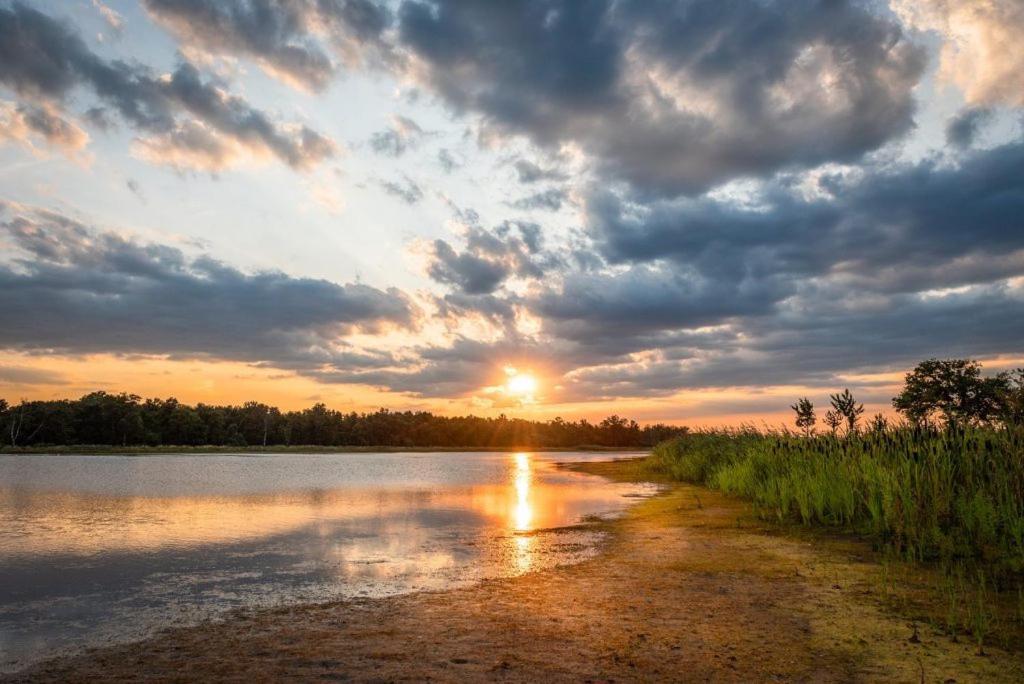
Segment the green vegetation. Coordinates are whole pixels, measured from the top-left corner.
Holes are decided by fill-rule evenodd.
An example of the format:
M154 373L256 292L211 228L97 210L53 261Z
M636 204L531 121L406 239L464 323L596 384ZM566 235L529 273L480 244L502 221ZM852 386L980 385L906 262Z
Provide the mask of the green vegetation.
M865 431L857 423L863 410L848 391L832 395L826 434L814 434L814 406L805 398L793 405L799 432L743 429L687 433L656 446L645 465L654 472L670 479L700 484L751 500L762 517L850 531L865 536L893 558L935 566L945 576L946 626L953 635L962 630L982 644L996 614L989 608L996 593L1013 598L1013 619L1024 626L1024 425L1018 420L1024 389L1021 371L983 379L975 362L929 360L907 375L907 385L893 403L910 421L892 425L882 416L876 416Z
M426 412L396 412L383 409L372 413L340 412L319 404L301 411L284 411L253 401L240 406L186 405L174 399L142 399L136 395L95 392L76 400L24 401L12 407L0 398L0 448L50 450L54 447L72 447L71 451L103 451L103 446L129 450L133 447L191 447L202 451L205 447L260 448L308 446L335 447L453 448L564 448L585 446L627 448L648 447L680 433L685 429L661 424L643 426L614 414L595 424L586 421L531 421L500 416L496 418L439 416Z
M661 477L697 483L754 501L758 514L785 524L790 522L858 533L872 541L892 567L890 603L899 613L930 621L954 638L970 638L983 654L985 643L996 641L1006 648L1019 649L1024 640L1024 427L925 428L900 426L838 436L831 434L810 437L748 429L687 434L657 446L645 465ZM918 585L926 594L909 610L903 597ZM923 578L914 568L931 569Z
M1012 571L1024 571L1024 430L975 427L939 430L903 426L882 431L858 432L841 437L830 434L808 438L784 432L764 432L751 429L692 433L656 446L650 459L651 467L678 480L697 483L753 500L760 511L782 520L796 519L804 523L843 527L865 534L907 558L919 560L971 558L984 559Z

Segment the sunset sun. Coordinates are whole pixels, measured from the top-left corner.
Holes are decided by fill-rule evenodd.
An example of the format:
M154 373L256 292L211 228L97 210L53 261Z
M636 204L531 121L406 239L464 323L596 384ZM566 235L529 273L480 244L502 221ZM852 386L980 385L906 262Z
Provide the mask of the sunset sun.
M532 398L536 394L538 387L538 383L536 379L532 374L519 372L514 369L505 369L508 374L508 379L506 383L506 390L508 394L519 398L526 399Z

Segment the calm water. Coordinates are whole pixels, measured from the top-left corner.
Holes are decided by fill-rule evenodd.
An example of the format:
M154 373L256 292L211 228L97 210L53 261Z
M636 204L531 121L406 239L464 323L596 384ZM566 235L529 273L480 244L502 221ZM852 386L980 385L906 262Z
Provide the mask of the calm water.
M60 651L141 637L161 627L214 617L235 609L444 588L577 561L594 554L599 533L588 531L550 531L590 515L614 516L638 496L654 492L649 486L620 484L555 468L555 462L610 458L586 453L368 453L342 454L98 456L0 455L0 669L9 671Z

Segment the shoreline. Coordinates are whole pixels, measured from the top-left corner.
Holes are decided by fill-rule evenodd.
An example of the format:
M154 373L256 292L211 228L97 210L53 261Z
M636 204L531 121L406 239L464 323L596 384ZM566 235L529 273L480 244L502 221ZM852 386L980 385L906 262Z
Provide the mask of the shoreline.
M630 508L621 518L589 524L608 533L598 556L583 562L447 591L414 593L389 598L287 607L230 616L225 621L171 629L140 642L86 651L79 655L42 662L0 681L85 681L146 678L160 681L198 679L410 679L534 681L542 678L555 681L671 679L689 681L813 680L1002 681L1024 678L1024 657L989 646L983 658L968 641L957 643L923 623L913 631L907 619L884 607L875 578L879 568L863 544L844 539L825 544L780 534L755 518L746 504L702 488L676 484ZM637 458L562 466L623 481L638 480Z
M650 451L652 447L611 447L596 445L584 445L572 447L475 447L471 446L461 447L331 446L302 445L288 446L164 446L150 447L146 446L118 447L99 445L83 445L79 446L38 447L0 447L0 455L112 455L135 456L158 455L251 455L274 454L398 453L525 452L560 453L582 452L587 453L614 453L631 454Z

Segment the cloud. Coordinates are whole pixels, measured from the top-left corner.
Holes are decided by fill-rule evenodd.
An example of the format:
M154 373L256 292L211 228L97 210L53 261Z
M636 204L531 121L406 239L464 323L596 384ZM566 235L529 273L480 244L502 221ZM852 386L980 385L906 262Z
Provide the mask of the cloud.
M252 155L252 150L235 139L221 135L215 130L198 121L187 121L166 132L135 139L132 148L134 156L154 164L169 166L181 172L200 171L215 173L240 164L246 159L265 158L264 154Z
M74 29L24 3L0 5L0 84L20 100L0 105L3 135L17 142L81 151L90 140L81 126L126 127L135 156L189 174L273 161L307 172L337 152L335 141L309 127L261 109L198 66L240 59L305 92L323 92L345 68L389 69L402 87L433 94L485 141L516 143L500 162L516 188L505 210L580 210L558 226L558 245L535 223L508 221L485 229L480 216L447 200L461 229L456 237L420 242L437 322L447 336L385 352L356 345L354 334L416 328L420 311L403 292L273 273L247 273L202 254L97 229L55 212L4 203L0 209L0 346L28 352L159 354L227 359L273 367L330 383L361 383L422 396L474 395L505 364L541 367L559 400L665 396L687 389L794 384L836 386L849 371L903 368L927 354L980 356L1017 353L1024 329L1023 141L988 148L1006 127L983 128L999 107L1021 105L1017 3L896 2L894 15L877 4L848 1L525 0L513 3L477 3L452 0L144 0L148 14L179 41L181 60L166 73L94 52ZM896 145L871 155L911 131L929 49L911 29L941 33L941 78L963 89L968 104L947 123L948 147L925 161L902 162ZM432 135L411 118L395 116L367 140L372 151L398 159ZM370 181L411 206L424 200L425 188L406 174ZM343 205L329 178L314 172L302 181L310 199L336 213ZM453 147L438 150L436 171L452 172L462 160Z
M966 107L949 121L946 128L946 137L948 142L958 148L966 148L971 146L982 128L992 117L993 113L991 109L974 107Z
M93 7L100 13L104 20L115 34L120 35L123 30L125 22L122 15L99 0L92 0Z
M359 283L342 285L323 280L293 277L279 272L246 273L204 255L190 256L172 246L143 242L111 232L103 232L56 212L7 203L0 208L0 227L12 248L0 270L0 347L31 352L155 354L243 361L305 373L390 362L386 354L355 349L345 339L354 332L372 333L395 327L415 327L418 313L408 298L396 289L383 290Z
M776 302L791 292L782 282L769 286L765 283L703 276L695 272L688 273L672 266L659 267L637 266L624 272L608 273L571 273L566 276L558 288L545 290L533 303L535 309L544 319L549 331L566 338L582 341L599 337L628 337L654 330L666 330L716 325L732 317L769 313Z
M428 272L431 278L439 282L455 285L468 294L487 294L493 292L509 275L508 265L503 261L483 257L468 253L458 254L446 241L438 239L433 242L431 255L432 261Z
M788 310L749 345L783 369L789 369L789 382L796 382L823 374L835 375L860 369L903 369L928 356L986 356L1016 351L1015 341L1023 331L1024 293L1018 288L1000 284L968 288L964 291L941 296L897 295L888 299L883 307L865 309L854 300L813 303L804 311ZM768 369L749 373L750 381L757 385ZM762 333L761 326L753 325L750 333ZM709 368L703 381L706 385L713 370ZM719 366L723 379L729 375Z
M493 294L468 294L462 291L455 291L438 298L434 302L438 309L438 314L441 318L460 323L471 316L479 316L492 323L502 327L508 332L512 332L516 314L515 300L506 294L502 296L497 296Z
M462 166L448 149L442 148L438 153L438 161L445 173L450 173L454 170Z
M857 369L899 369L928 354L978 356L1017 353L1024 324L1024 234L1017 228L1024 209L1024 141L964 153L957 165L932 161L866 167L845 175L821 176L810 189L806 178L781 177L749 202L715 196L635 203L603 190L591 190L585 206L583 239L559 252L558 266L533 277L524 295L504 295L495 287L483 288L500 301L480 303L499 313L501 303L527 312L540 322L536 354L565 375L566 399L666 395L686 388L799 384L834 385L842 373ZM475 303L457 277L446 278L462 298L452 304L470 312Z
M368 0L145 0L145 7L153 18L171 32L188 48L212 55L227 55L251 58L268 74L289 84L311 91L322 91L336 75L337 67L329 53L333 51L345 62L357 63L368 48L376 42L389 20L386 8Z
M392 118L392 124L385 130L374 133L370 139L371 148L378 153L397 158L401 156L409 149L417 145L426 133L414 120L395 114Z
M507 365L530 367L529 359L538 357L535 345L524 341L503 341L492 343L458 337L448 346L423 346L412 349L407 363L391 367L330 372L315 377L322 382L351 383L364 384L422 397L442 397L467 396L478 392Z
M114 130L116 126L107 109L97 106L91 107L85 110L82 115L84 120L88 121L90 125L102 131L107 132Z
M407 176L403 175L401 182L397 181L381 181L380 185L383 190L388 193L399 198L403 201L410 205L415 204L423 198L424 194L420 186L414 181Z
M575 2L473 3L407 0L398 8L398 41L409 57L408 73L438 93L455 111L479 113L485 126L501 134L522 134L546 149L572 145L593 158L601 172L630 182L640 191L665 195L694 194L733 178L838 160L853 160L908 131L913 123L913 89L923 73L925 52L905 40L898 25L853 3L812 1L748 3L737 0L713 3L645 2Z
M433 88L455 111L473 112L493 133L524 134L545 149L574 146L590 157L600 172L629 181L639 192L665 195L694 194L733 178L834 161L851 161L910 130L914 106L912 91L923 71L925 51L907 42L896 24L853 3L769 2L752 5L736 0L711 4L668 2L537 2L486 4L405 0L398 5L394 33L390 11L367 0L228 0L146 0L146 9L190 50L252 58L272 74L311 90L323 89L336 72L329 53L360 55L372 49L388 56L374 62ZM83 76L127 119L161 128L152 147L166 148L175 128L156 101L167 97L125 63L104 64L79 43L76 49L9 76L6 82L63 91ZM258 141L288 163L301 168L308 156L286 146L264 126L261 135L247 130L238 141ZM394 127L374 136L373 147L397 157L408 147L408 135ZM556 177L558 173L522 160L515 166L523 183ZM204 169L214 162L174 146L171 160L198 157ZM18 4L13 11L25 26L34 11ZM139 92L123 100L118 74ZM310 146L324 156L330 146ZM232 117L234 125L253 116Z
M1024 292L1001 285L931 299L907 294L891 298L883 306L865 311L852 301L802 301L800 306L788 307L774 316L749 318L704 337L678 338L674 347L671 338L661 338L658 350L638 356L612 358L570 371L565 379L567 399L596 400L601 398L669 396L683 390L740 387L750 388L791 385L827 388L867 386L844 376L861 372L900 371L929 356L981 357L1016 351L1016 341L1024 331Z
M88 145L89 135L75 123L64 119L55 108L47 104L24 103L19 105L0 100L0 141L9 140L32 146L31 140L35 137L41 138L50 145L57 147L72 157Z
M10 8L0 8L0 81L29 101L64 102L77 87L86 87L127 122L144 134L138 148L148 160L175 166L193 161L200 170L218 169L242 156L240 150L257 157L269 154L296 169L306 169L335 154L336 146L330 139L303 125L279 123L241 98L225 91L221 85L205 79L190 63L182 63L171 74L154 75L145 67L120 61L107 62L91 51L78 34L61 22L18 2Z
M179 106L196 117L195 125L204 127L229 143L245 149L256 155L270 153L295 169L307 169L334 155L337 148L332 140L303 125L280 124L273 121L264 113L251 107L239 97L228 95L208 82L203 82L198 71L190 65L184 64L178 67L169 80L161 79L162 91L170 102ZM197 150L186 137L184 147L173 145L175 149ZM168 132L160 131L164 135L172 135L181 130L183 126L176 126ZM213 149L220 149L215 143Z
M505 222L493 230L488 230L472 225L466 229L465 237L466 249L459 253L446 241L439 239L433 242L428 251L429 260L428 275L437 282L454 286L464 295L484 295L492 293L504 284L506 280L514 275L525 278L538 278L555 263L552 256L543 252L540 228L536 224L520 222Z
M893 9L907 25L920 30L937 32L943 40L940 55L940 78L959 87L969 105L986 106L1004 105L1024 107L1024 52L1019 45L1024 31L1024 6L1017 0L972 0L968 2L957 0L894 0Z
M526 184L549 180L564 180L567 175L555 169L545 169L530 161L523 159L517 159L514 164L519 182Z
M522 210L539 210L558 211L567 200L567 196L565 191L560 189L548 189L516 200L511 203L511 207Z
M145 202L145 196L139 183L134 179L130 178L126 180L126 186L130 192L144 202Z
M1016 274L1020 264L1006 259L1024 248L1024 235L1017 229L1024 204L1024 187L1018 170L1024 162L1024 142L1014 142L989 150L965 153L956 166L929 160L914 164L866 167L853 174L821 177L812 195L785 179L769 184L752 207L727 199L707 197L632 204L601 190L590 194L586 205L588 228L602 256L613 263L666 261L704 277L767 284L779 277L790 279L827 276L873 292L906 292L986 282Z
M0 384L9 384L21 386L26 385L58 385L67 384L67 379L61 374L47 369L18 366L0 365Z

